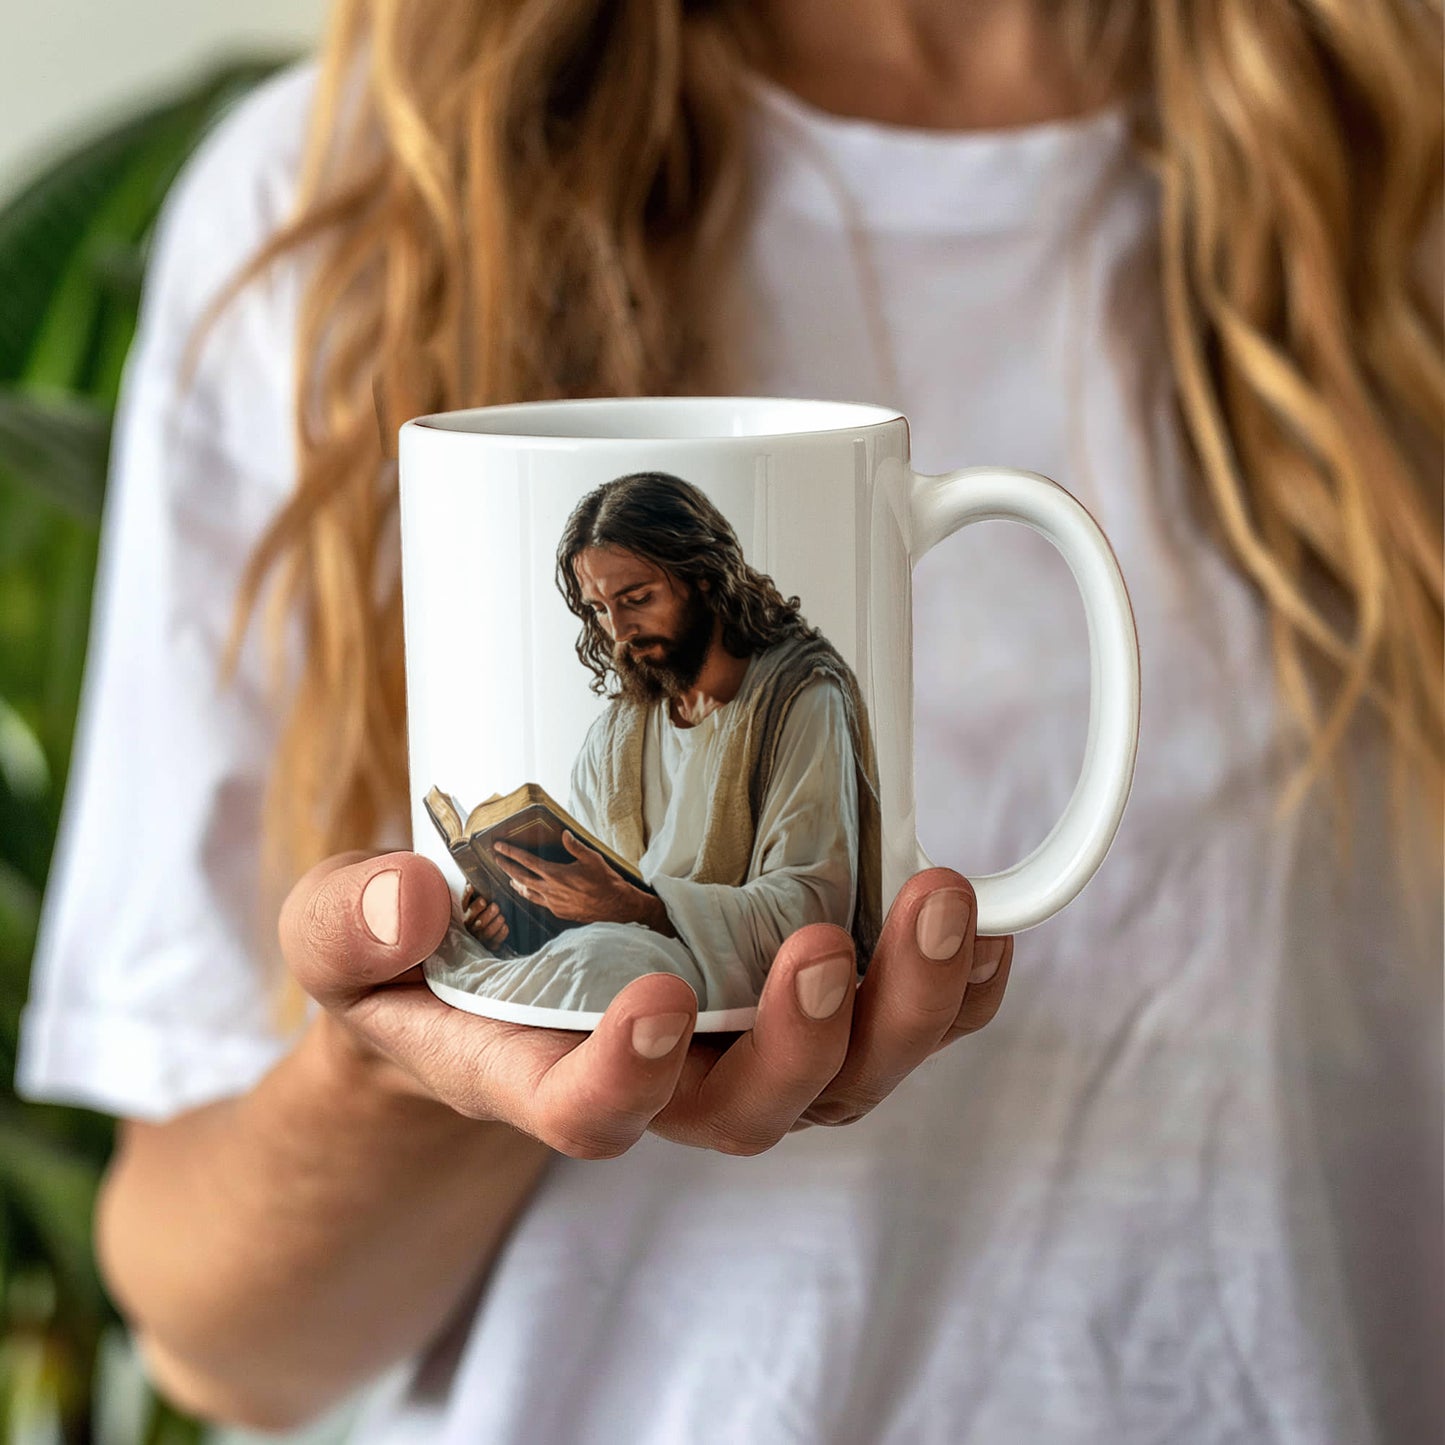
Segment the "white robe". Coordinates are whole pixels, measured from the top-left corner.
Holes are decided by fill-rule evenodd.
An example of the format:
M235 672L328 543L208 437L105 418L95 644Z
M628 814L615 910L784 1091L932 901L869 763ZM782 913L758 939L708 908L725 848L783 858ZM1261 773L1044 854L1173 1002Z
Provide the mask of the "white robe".
M705 805L716 779L729 703L686 729L671 723L665 703L653 706L646 721L642 754L642 807L646 847L637 867L664 904L678 938L670 938L639 924L595 923L568 930L521 959L496 959L459 927L452 928L438 953L446 968L436 976L453 987L501 1001L590 1012L603 1010L623 985L650 972L671 972L689 981L705 1010L754 1007L774 956L787 935L807 923L825 921L849 928L856 891L859 824L855 768L843 700L835 684L819 679L802 689L785 720L744 883L736 887L690 881L703 841ZM568 807L580 824L607 842L599 801L603 728L600 718L590 731L573 766Z

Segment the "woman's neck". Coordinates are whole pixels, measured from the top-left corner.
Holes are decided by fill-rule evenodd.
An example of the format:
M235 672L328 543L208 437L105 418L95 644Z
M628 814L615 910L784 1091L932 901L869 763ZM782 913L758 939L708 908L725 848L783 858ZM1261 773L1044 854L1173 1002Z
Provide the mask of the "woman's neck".
M1057 34L1029 0L851 0L844 13L836 0L755 0L756 68L803 100L829 112L901 125L952 130L1008 128L1077 116L1103 103L1106 97L1092 94L1073 76Z

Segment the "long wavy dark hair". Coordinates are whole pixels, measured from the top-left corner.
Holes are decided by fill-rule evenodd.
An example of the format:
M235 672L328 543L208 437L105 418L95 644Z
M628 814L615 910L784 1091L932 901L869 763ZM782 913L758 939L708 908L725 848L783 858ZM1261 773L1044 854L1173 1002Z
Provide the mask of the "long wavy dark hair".
M694 589L705 580L710 608L722 620L722 645L735 657L749 657L788 638L812 638L820 635L802 618L799 597L784 598L770 577L749 566L731 525L701 491L682 479L664 472L639 472L604 483L585 495L568 519L557 550L556 581L570 609L584 624L575 647L578 657L593 675L592 691L602 693L613 667L613 645L584 600L573 565L587 547L623 549L661 568Z

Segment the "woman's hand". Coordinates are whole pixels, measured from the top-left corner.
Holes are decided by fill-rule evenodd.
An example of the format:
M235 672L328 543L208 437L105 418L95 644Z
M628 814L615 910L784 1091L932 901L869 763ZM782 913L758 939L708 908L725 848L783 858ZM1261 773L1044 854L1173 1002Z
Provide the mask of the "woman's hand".
M999 1006L1010 968L1012 939L974 940L972 888L952 870L931 869L906 883L891 909L866 979L855 992L851 939L843 930L822 923L799 930L786 941L768 975L754 1029L735 1037L706 1037L690 1047L697 1000L686 982L667 973L644 976L623 989L590 1035L504 1023L454 1009L429 992L418 965L438 947L452 914L451 895L438 868L420 855L402 852L370 858L346 854L316 866L297 883L281 912L280 933L286 961L305 990L320 1003L335 1045L374 1065L378 1086L430 1098L471 1119L503 1121L570 1156L596 1158L620 1155L650 1127L669 1138L738 1155L759 1153L801 1123L845 1123L864 1115L937 1048L987 1023Z
M811 1124L842 1125L864 1117L931 1054L990 1023L1001 1003L1012 963L1014 937L976 937L973 888L962 875L942 867L916 874L901 889L890 910L866 976L854 991L854 950L850 935L831 924L808 925L787 938L769 971L753 1028L722 1047L703 1034L688 1053L675 1093L651 1125L656 1132L679 1141L741 1154L761 1153L785 1133Z

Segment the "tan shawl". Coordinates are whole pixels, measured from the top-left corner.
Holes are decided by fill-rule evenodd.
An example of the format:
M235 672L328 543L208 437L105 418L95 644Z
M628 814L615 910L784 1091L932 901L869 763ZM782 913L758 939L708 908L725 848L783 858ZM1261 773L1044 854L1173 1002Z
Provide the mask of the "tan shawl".
M861 969L871 956L881 923L881 828L876 764L869 723L854 673L828 641L817 637L787 639L758 654L741 690L728 706L712 791L708 800L702 845L690 881L739 887L746 879L756 833L785 722L796 698L815 677L832 680L843 695L855 762L859 815L856 905L851 928ZM618 699L604 713L601 743L602 790L598 811L614 847L627 858L637 861L645 850L642 804L642 749L649 706Z

